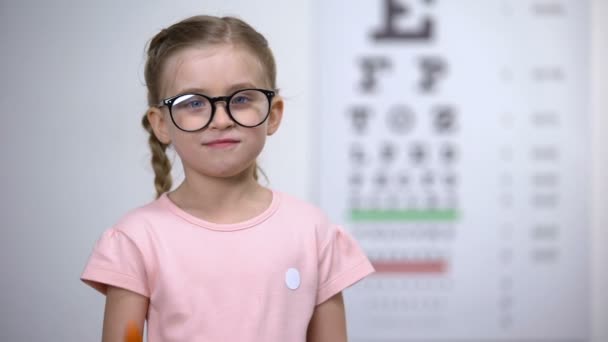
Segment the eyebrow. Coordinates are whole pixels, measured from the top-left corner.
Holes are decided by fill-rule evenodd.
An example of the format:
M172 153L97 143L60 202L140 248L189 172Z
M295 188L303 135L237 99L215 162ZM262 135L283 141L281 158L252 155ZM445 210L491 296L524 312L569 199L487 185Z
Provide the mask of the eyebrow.
M245 82L243 83L238 83L231 86L227 89L227 93L221 95L228 95L233 93L238 90L243 89L254 88L258 88L253 83ZM187 88L179 91L177 94L198 93L206 95L209 95L209 91L207 89L201 88Z

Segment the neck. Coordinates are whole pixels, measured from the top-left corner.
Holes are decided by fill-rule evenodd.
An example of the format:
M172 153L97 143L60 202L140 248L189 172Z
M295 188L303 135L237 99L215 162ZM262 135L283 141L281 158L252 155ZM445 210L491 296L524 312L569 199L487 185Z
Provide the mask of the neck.
M195 212L210 219L214 219L224 220L224 217L235 213L235 209L246 207L251 207L252 203L260 203L260 198L268 198L268 190L263 187L255 180L253 176L255 164L241 173L231 177L210 177L184 168L185 178L183 182L179 185L177 189L169 194L171 200L183 209Z

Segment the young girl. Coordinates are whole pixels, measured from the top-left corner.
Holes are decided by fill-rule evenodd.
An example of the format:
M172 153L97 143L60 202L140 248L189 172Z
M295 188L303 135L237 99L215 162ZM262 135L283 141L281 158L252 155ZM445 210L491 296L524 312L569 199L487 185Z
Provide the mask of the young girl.
M346 341L345 313L341 291L374 271L371 264L353 239L340 227L330 223L319 209L295 198L262 186L257 181L256 160L269 136L276 132L281 122L284 103L277 91L275 61L265 38L240 19L197 16L179 22L157 34L150 42L145 69L149 107L142 120L150 136L157 200L130 212L104 233L97 243L82 275L82 280L107 296L102 341L122 341L127 323L133 321L142 329L147 319L148 340L153 342L250 341L278 342L315 341ZM185 180L171 192L170 164L165 152L168 145L174 148L182 162Z

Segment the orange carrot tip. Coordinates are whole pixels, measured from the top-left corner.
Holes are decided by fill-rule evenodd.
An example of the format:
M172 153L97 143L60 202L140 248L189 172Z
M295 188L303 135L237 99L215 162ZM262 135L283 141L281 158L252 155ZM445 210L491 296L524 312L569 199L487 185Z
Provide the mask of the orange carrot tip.
M137 325L134 321L129 321L127 325L125 336L125 342L142 342L142 335Z

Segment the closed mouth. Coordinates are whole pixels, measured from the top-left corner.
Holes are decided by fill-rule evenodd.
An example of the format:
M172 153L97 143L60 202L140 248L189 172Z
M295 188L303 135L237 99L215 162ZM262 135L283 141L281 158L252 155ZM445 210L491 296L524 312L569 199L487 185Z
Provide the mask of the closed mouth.
M216 139L218 140L214 140L203 143L203 145L210 146L226 146L238 143L241 141L234 139Z

